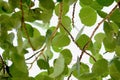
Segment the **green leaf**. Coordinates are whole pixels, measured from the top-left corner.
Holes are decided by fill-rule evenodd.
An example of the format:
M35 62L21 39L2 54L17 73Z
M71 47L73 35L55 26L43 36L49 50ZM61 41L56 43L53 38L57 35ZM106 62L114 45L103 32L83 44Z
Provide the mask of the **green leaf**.
M85 63L75 63L72 67L73 75L77 78L79 78L79 76L85 73L89 72L89 68L88 65L84 64ZM79 64L80 66L77 65Z
M111 52L113 52L115 49L116 44L116 40L113 38L109 37L105 37L103 41L104 46L106 51Z
M100 53L96 53L95 55L94 53L94 56L97 61L101 59L103 59L103 57ZM89 60L91 64L94 64L96 62L93 60L94 59L90 57Z
M114 33L113 30L112 26L109 25L111 24L105 21L104 24L104 30L105 34L109 37L112 37L113 33Z
M32 38L31 37L31 41L34 48L37 49L41 48L44 43L45 39L44 36L38 36L40 37Z
M90 8L91 7L96 10L100 10L104 7L102 6L95 0L91 3L93 4L90 4Z
M87 26L91 26L95 24L97 17L97 15L95 11L93 11L95 10L90 7L83 7L80 11L79 16L82 23ZM88 15L88 13L89 13L89 14Z
M70 32L72 28L71 23L71 19L67 16L63 16L62 18L62 22L63 26L60 25L61 27L60 28L60 32L65 33L67 33L63 27L64 26L69 32Z
M34 31L33 27L29 24L25 24L26 30L24 28L22 32L23 32L23 35L26 39L28 34L29 37L33 37L33 33Z
M53 0L39 0L39 5L48 10L53 9L54 9L55 6ZM49 3L47 5L44 3Z
M93 47L91 49L92 54L94 55L98 54L102 46L102 43L98 42L94 42L93 45Z
M113 0L97 0L98 3L103 6L109 6L115 1Z
M62 8L63 12L62 10L62 16L63 16L69 11L69 7L68 4L64 3ZM55 13L58 17L59 13L59 5L58 3L55 7Z
M105 34L103 33L100 33L96 34L94 38L96 41L97 42L102 43L104 38L105 38Z
M120 46L116 46L115 50L115 54L118 56L120 56Z
M98 60L94 65L93 63L92 69L92 73L94 73L99 76L105 74L107 71L108 73L108 64L107 60L103 59L100 60Z
M81 2L85 5L89 5L94 1L92 0L80 0L80 2Z
M1 4L0 9L0 13L11 13L12 11L11 7L8 3L4 1L0 1L0 6Z
M62 0L57 0L57 2L62 2Z
M52 41L52 45L58 47L63 47L69 45L70 41L69 37L67 35L63 34L59 34L57 35L56 35Z
M23 54L18 54L16 50L14 49L11 50L13 51L11 55L12 65L10 67L10 72L13 77L23 77L21 78L25 77L28 77L28 72L27 68ZM18 64L18 62L19 62L19 63Z
M46 48L48 49L44 52L45 55L48 59L49 60L53 58L53 53L50 49Z
M120 12L119 8L117 8L117 10L116 8L110 17L111 20L115 22L119 22L120 24L120 14L119 16Z
M86 44L90 39L86 34L82 34L77 41L76 41L81 49L83 49ZM90 43L87 48L87 50L91 49L93 45L91 40Z
M103 11L99 10L97 10L98 15L102 18L105 18L107 15L107 13Z
M60 52L63 56L65 60L65 64L68 64L66 65L70 64L70 63L72 59L72 54L69 49L65 49Z
M45 71L40 73L35 77L35 80L52 80L54 79L49 77L47 72Z
M62 0L69 5L71 5L77 1L78 0Z
M79 80L94 80L94 79L96 76L96 74L92 73L83 73L85 74L81 74L79 77ZM95 78L95 80L96 80L96 79Z
M49 63L46 61L42 59L40 59L37 61L37 65L38 65L40 69L48 69L49 67Z
M9 0L8 2L13 10L16 8L17 8L21 7L19 5L20 0L15 1L13 0Z
M110 75L114 80L120 79L120 58L119 57L115 57L114 60L113 58L109 65L109 69Z
M53 13L53 10L43 10L41 15L40 16L41 20L45 23L49 23ZM42 0L42 1L43 1L44 0Z
M52 74L50 74L50 77L55 78L61 75L64 70L65 66L65 61L63 56L61 54L58 59L56 59L54 66L54 70Z

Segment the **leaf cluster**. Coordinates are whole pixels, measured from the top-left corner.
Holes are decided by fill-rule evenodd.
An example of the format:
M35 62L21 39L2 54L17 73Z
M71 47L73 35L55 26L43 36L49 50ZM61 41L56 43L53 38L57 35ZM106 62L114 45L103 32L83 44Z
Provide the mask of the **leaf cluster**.
M120 0L55 0L57 1L51 0L10 0L4 1L6 0L0 0L0 47L3 51L2 56L3 61L0 60L0 80L57 80L64 80L65 76L68 80L72 75L79 80L101 80L109 75L110 75L110 80L120 80L120 11L119 6ZM77 37L74 38L73 34L70 33L75 29L74 23L75 25L74 19L76 14L74 14L76 9L76 2L81 7L78 15L80 22L84 27L78 32ZM34 65L34 62L37 62L37 66L42 70L44 70L34 77L29 77L29 66ZM76 60L74 64L71 64L74 55L77 54L67 47L72 42L75 44L81 52L80 57L76 56ZM89 56L89 63L93 66L89 68L88 64L80 61L85 53ZM1 62L5 62L7 67L9 67L9 72L7 76L2 70L4 64ZM81 33L87 28L94 28L95 25L95 29L91 32L91 36L85 33ZM114 3L117 5L110 10L110 13L103 11L103 8L107 8L113 4ZM57 25L51 25L51 20L54 15L58 17L58 20L54 20L55 22L58 21ZM114 54L114 57L110 60L104 58L104 54L112 55L110 54ZM99 32L95 34L96 30L100 27L101 24L104 32ZM72 19L68 14L68 13L73 5ZM104 48L105 54L101 53L101 48ZM97 22L98 17L102 19L102 21ZM58 54L58 58L54 58L56 53ZM29 63L28 59L33 60L33 62ZM31 53L29 58L25 57L30 53ZM49 62L53 59L53 65ZM11 64L8 66L10 60ZM30 52L32 49L32 53ZM68 66L72 65L72 67ZM74 50L74 45L73 48Z

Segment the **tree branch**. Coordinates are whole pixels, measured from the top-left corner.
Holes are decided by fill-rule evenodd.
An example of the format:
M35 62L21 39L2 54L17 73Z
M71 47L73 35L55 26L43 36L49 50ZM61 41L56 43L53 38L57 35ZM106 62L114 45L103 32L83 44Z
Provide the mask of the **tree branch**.
M44 57L43 53L46 47L45 45L42 50L41 48L41 52L40 50L37 54L39 53L39 54L33 61L33 62L27 64L30 64L29 70L30 70L35 62L36 61L37 61L40 56L41 56L42 54L46 61L45 55ZM33 57L32 55L31 57ZM35 55L34 54L34 56L35 56Z
M112 15L113 11L117 8L118 4L119 3L117 3L107 16L99 22L95 29L93 31L91 35L89 40L88 41L84 46L79 59L81 61L83 55L85 51L93 37L95 33L102 23Z
M51 40L52 42L52 40L56 34L58 29L59 29L60 25L62 22L62 15L63 9L62 11L63 3L61 1L59 4L59 13L58 22L57 26L51 35L50 41Z
M30 45L33 51L35 50L35 49L32 44L28 33L27 30L26 26L25 26L24 13L23 7L22 3L23 5L22 0L20 0L20 7L22 16L21 21L21 26L24 30L26 34L28 41L28 42Z
M75 15L74 17L75 13L75 10L77 1L76 1L73 6L72 17L72 26L75 27L74 23L74 19Z

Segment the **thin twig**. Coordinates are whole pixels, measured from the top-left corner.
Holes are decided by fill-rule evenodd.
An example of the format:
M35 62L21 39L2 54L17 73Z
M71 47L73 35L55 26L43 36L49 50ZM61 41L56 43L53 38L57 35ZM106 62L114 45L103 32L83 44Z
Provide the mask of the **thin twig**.
M75 27L74 23L74 19L75 15L74 17L75 13L75 10L77 1L76 1L73 6L72 17L72 26Z
M27 29L25 25L24 14L23 6L21 5L23 4L22 1L23 0L20 0L20 7L22 16L21 21L21 23L22 29L23 27L26 34L28 41L33 51L35 50L35 49L32 44L30 40L30 37L29 37Z
M62 11L63 3L61 1L59 4L59 13L58 22L57 26L51 35L50 41L51 40L52 42L52 40L56 34L58 29L59 29L60 25L62 22L62 15L63 9Z
M43 53L46 47L47 46L43 47L43 48L40 52L38 56L33 60L34 61L28 64L30 64L29 71L31 69L33 65ZM46 59L44 55L42 56Z
M74 38L71 34L65 27L61 22L60 26L61 25L71 38L72 40L80 50L82 50L78 44L74 39ZM96 63L96 58L95 60L94 56L91 55L85 51L86 54L89 55ZM71 72L67 79L68 80L69 80L72 74L72 72Z
M38 51L29 57L24 60L28 60L32 58L36 55L42 51L40 50ZM45 46L42 48L46 48L46 44Z
M71 74L72 76L73 70L68 77L67 80L70 80Z
M89 40L88 41L84 46L79 59L81 61L83 55L85 51L92 39L95 33L102 23L112 15L113 11L117 8L118 4L116 5L115 6L105 18L101 20L93 31L91 35Z

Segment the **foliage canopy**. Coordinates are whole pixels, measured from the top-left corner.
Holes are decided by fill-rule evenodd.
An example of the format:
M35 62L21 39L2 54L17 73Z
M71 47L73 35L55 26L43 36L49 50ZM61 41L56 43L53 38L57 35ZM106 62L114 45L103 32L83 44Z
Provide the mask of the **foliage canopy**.
M71 76L72 75L79 80L102 80L110 75L109 80L120 80L120 0L55 0L57 1L51 0L0 0L0 47L3 51L0 56L0 80L64 80L65 77L67 77L67 80L70 80ZM73 61L73 55L77 53L73 53L70 49L66 47L69 46L72 41L75 44L81 52L79 58L77 55L75 64L70 64ZM36 61L38 67L42 70L44 70L34 77L29 77L29 70ZM76 28L75 23L76 15L78 15L81 23L85 27L80 27L77 37L76 36L74 40L74 34L71 34L71 31ZM85 53L89 58L89 63L92 67L85 63L80 61ZM95 26L94 30L92 31L90 37L87 33L82 33L86 27L90 28ZM51 25L51 19L54 15L58 17L58 19L53 21L58 21L57 25ZM109 54L109 55L114 54L114 57L110 60L104 58L104 54ZM109 13L103 10L103 8L107 8L113 4L115 4ZM76 7L77 3L80 7L79 14L76 14ZM103 27L103 32L96 32L99 27ZM72 18L67 14L72 8ZM54 58L55 52L59 54L58 58ZM31 50L32 52L29 57L25 57ZM98 16L103 20L97 22ZM104 53L100 51L102 47L105 49ZM52 59L54 60L51 66L50 60ZM34 60L29 64L29 60ZM8 65L10 60L11 64L12 65ZM41 34L43 30L45 34ZM70 68L69 65L73 65ZM37 27L34 26L37 25Z

